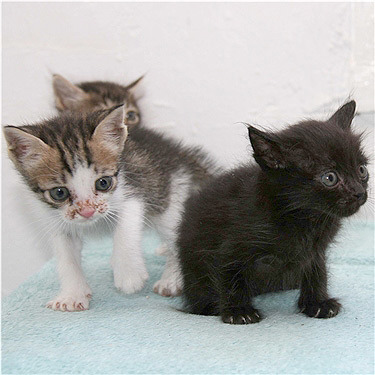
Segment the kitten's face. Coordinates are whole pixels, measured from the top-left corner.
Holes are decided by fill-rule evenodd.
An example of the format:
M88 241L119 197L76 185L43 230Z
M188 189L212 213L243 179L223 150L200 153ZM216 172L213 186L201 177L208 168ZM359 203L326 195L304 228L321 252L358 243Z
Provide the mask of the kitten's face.
M140 113L132 91L143 77L141 77L126 87L115 83L98 81L90 82L85 82L75 85L59 75L54 75L53 80L53 87L54 91L56 108L61 112L66 111L89 112L93 112L98 110L107 109L123 104L125 109L125 116L124 121L125 125L131 126L138 125L140 121Z
M65 223L83 225L93 224L102 219L110 220L116 213L120 191L117 176L120 156L127 134L126 128L123 124L124 108L120 107L111 111L93 113L81 119L73 114L66 114L43 123L19 128L15 127L5 127L4 131L8 145L9 156L25 179L31 189L37 194L39 198L58 213L58 217Z
M291 210L306 209L315 210L340 217L349 216L357 212L367 199L367 189L369 177L367 169L367 159L361 148L361 137L353 133L350 128L355 109L355 102L350 102L343 106L327 122L308 121L292 126L278 133L272 134L266 134L252 128L249 129L250 137L254 150L254 157L271 178L276 178L284 186L285 200Z

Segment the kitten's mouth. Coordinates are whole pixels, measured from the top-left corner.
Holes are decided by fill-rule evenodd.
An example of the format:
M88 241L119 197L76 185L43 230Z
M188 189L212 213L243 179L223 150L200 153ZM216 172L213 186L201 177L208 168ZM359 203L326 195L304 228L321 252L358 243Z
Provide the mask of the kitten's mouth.
M93 215L89 217L76 216L78 217L75 218L75 223L80 224L91 224L95 222L99 219L99 215Z
M91 224L97 222L103 215L107 211L107 207L103 204L82 204L78 203L77 205L70 207L66 213L66 217L70 220L74 221L74 223L85 225Z
M87 208L87 210L83 210L79 211L77 210L74 212L70 212L68 216L69 220L70 221L76 223L74 224L86 225L90 225L97 222L100 218L102 216L97 210L93 209L88 210Z
M323 209L322 212L323 212L330 216L334 216L338 218L348 217L358 212L362 205L366 202L367 198L367 195L366 197L359 199L351 201L340 201L336 203L336 205L328 209Z
M366 199L362 199L364 200L356 201L348 203L344 206L339 207L338 212L340 217L348 217L358 212L360 208L366 201Z

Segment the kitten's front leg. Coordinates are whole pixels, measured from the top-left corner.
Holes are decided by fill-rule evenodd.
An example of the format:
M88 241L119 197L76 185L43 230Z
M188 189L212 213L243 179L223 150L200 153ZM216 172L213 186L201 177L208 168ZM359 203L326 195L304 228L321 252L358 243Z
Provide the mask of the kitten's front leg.
M91 297L92 292L85 279L81 265L81 260L82 240L75 236L64 234L57 234L52 238L55 254L57 258L57 267L61 285L60 291L57 297L47 303L47 307L54 310L67 311L81 311L89 308L89 300Z
M304 271L302 279L300 297L298 302L298 306L301 312L310 317L319 318L330 318L335 316L340 312L341 305L335 298L329 298L327 290L327 280L326 261L324 253L317 254L310 264Z
M136 198L130 198L123 205L120 212L120 218L114 234L114 243L113 252L111 260L114 276L114 283L117 288L128 294L136 292L142 289L146 280L149 278L143 257L141 243L143 224L143 220L144 208L142 202Z
M252 300L255 295L256 287L253 278L254 276L249 267L244 268L244 262L234 260L228 261L227 264L220 273L221 282L220 299L220 314L223 322L231 324L250 324L260 322L262 319L261 313L252 305Z
M262 319L261 312L252 306L252 293L246 282L239 277L234 277L231 281L227 288L223 289L220 301L220 314L223 322L231 324L250 324L260 322Z

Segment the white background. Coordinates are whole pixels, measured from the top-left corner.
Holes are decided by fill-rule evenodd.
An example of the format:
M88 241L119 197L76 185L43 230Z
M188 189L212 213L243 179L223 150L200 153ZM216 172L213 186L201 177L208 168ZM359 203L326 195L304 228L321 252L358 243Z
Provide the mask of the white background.
M325 118L350 97L357 101L359 113L369 119L374 110L374 20L373 3L3 3L2 97L2 123L16 125L32 122L54 114L51 81L51 73L59 73L76 83L85 80L109 80L126 84L146 73L145 78L139 88L139 101L145 124L193 144L201 144L224 166L229 167L250 157L250 149L242 121L278 128L306 117ZM28 276L38 270L49 256L48 243L34 213L29 210L27 193L7 158L3 142L2 199L2 251L3 295L7 294ZM374 120L367 121L371 132ZM370 133L368 148L372 148Z

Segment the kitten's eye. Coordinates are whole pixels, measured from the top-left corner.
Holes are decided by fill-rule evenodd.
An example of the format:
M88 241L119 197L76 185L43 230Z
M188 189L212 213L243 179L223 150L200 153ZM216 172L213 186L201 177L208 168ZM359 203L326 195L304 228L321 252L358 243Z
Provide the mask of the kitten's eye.
M63 187L57 187L52 189L51 190L50 188L49 193L52 199L56 201L61 202L65 201L70 195L69 191L67 188Z
M334 172L328 172L324 174L323 174L321 178L322 183L327 186L330 187L335 186L338 182L338 177L336 173Z
M367 180L368 178L368 171L366 167L367 166L361 165L358 169L359 174L361 179L363 180Z
M112 185L112 177L103 177L99 179L95 182L95 183L96 190L102 191L106 191L110 189Z
M139 121L139 116L137 112L135 111L128 111L126 114L126 123L129 124L133 124Z

